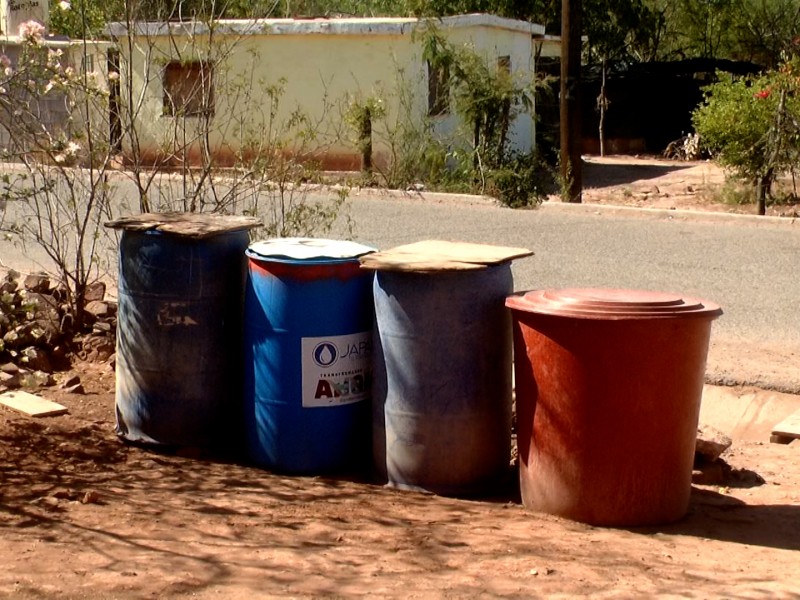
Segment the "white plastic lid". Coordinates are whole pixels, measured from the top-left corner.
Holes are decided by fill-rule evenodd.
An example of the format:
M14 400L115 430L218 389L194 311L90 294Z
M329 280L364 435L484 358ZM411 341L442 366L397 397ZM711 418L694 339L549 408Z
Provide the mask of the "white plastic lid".
M255 242L248 247L249 252L264 257L281 257L299 260L321 258L327 258L340 259L353 258L377 251L375 248L347 240L336 240L301 237L293 238L274 238Z

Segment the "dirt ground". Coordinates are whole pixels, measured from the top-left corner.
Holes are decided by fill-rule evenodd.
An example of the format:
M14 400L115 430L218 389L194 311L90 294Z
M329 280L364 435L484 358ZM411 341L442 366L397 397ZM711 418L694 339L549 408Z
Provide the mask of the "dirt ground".
M715 484L693 484L689 514L677 523L655 527L619 529L594 527L528 511L520 504L513 484L491 498L464 500L390 489L353 478L288 477L194 452L160 452L121 443L114 433L114 371L109 363L76 363L72 372L81 376L86 394L70 394L53 387L38 393L70 408L67 415L35 419L0 408L0 598L286 598L367 596L412 598L551 597L800 598L800 496L800 441L785 445L768 443L771 425L800 407L800 397L750 388L706 387L700 419L734 438ZM634 198L641 186L657 186L660 196L646 203L698 202L698 194L686 191L713 177L706 164L660 163L645 184L631 172L620 182L588 190L585 199L611 186L630 187ZM682 187L686 193L664 197L665 191Z
M583 202L592 204L631 206L646 208L707 211L747 214L756 214L756 204L738 204L731 200L738 186L726 180L725 172L711 161L674 161L654 157L620 156L596 157L585 157L583 169ZM767 215L772 216L797 217L799 208L794 204L777 203L767 207ZM797 191L792 180L783 177L775 186L776 195Z

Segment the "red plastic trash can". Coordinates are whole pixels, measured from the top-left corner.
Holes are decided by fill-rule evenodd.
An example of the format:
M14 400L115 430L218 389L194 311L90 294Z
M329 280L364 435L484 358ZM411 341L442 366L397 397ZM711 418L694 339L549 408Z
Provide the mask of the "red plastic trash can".
M717 305L668 293L601 289L538 290L508 297L505 305L512 310L514 344L520 484L523 505L532 509L596 525L631 526L665 523L682 518L688 509L696 434L712 320L723 313Z

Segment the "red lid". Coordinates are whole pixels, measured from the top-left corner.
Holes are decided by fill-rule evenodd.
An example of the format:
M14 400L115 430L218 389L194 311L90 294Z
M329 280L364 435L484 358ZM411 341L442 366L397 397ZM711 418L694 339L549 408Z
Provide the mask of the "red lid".
M506 306L514 310L565 317L608 320L701 317L713 319L721 315L722 311L718 305L693 298L688 298L670 293L635 290L607 289L561 289L559 290L537 290L517 295L509 296L506 300Z

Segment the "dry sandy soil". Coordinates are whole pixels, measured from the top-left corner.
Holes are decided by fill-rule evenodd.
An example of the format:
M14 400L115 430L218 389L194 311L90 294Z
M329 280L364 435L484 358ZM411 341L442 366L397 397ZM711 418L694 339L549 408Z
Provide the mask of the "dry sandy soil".
M108 363L75 363L73 370L82 377L86 394L69 394L52 388L39 393L70 408L67 415L34 419L0 408L0 598L226 598L360 596L416 598L531 597L580 597L800 598L800 442L784 445L768 443L771 425L800 407L799 397L747 388L706 387L700 419L730 434L734 441L715 484L694 484L688 516L676 523L657 527L618 529L594 527L528 511L520 504L513 484L491 498L464 500L389 489L352 478L287 477L196 452L158 452L121 443L113 433L114 371ZM623 181L588 190L586 199L614 185L627 186L635 199L641 186L658 187L643 203L698 202L694 177L711 181L706 164L660 163L644 183L629 172Z
M584 183L583 202L595 204L633 206L641 208L674 209L723 212L743 214L756 214L756 204L738 204L730 201L733 184L726 185L725 172L711 161L674 161L650 157L610 156L606 157L585 157L583 172ZM767 208L767 215L793 217L798 215L796 206L791 204L775 204ZM781 179L776 187L776 191L788 192L794 189L793 181Z

